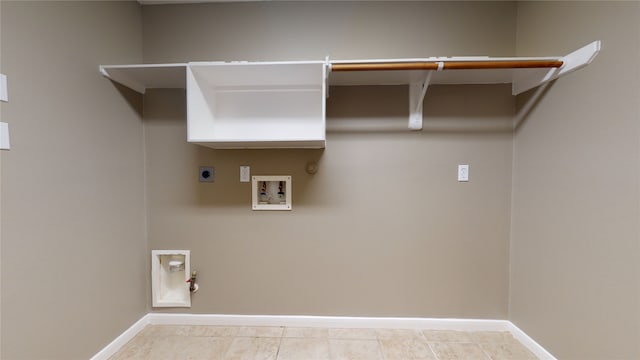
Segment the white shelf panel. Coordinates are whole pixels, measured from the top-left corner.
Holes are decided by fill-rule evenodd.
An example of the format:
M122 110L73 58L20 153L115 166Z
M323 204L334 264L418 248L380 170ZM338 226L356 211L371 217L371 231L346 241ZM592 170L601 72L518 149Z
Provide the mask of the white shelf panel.
M190 63L187 70L187 126L188 141L215 148L304 147L323 148L325 141L325 125L326 67L324 62L305 62L257 63L240 62L236 63Z
M322 76L323 61L299 62L284 62L191 62L187 65L200 83L219 88L235 88L242 89L247 87L256 88L264 87L271 88L282 86L291 87L306 87L310 85L321 86L319 80Z
M145 93L148 88L186 88L186 68L187 64L181 63L174 64L148 64L126 65L104 65L100 66L100 72L105 76L140 93Z
M185 88L187 93L187 115L188 141L216 148L262 148L277 147L322 148L325 144L325 123L327 86L386 85L409 85L409 129L422 130L422 106L429 84L512 84L512 93L516 95L586 66L592 62L601 49L601 41L595 41L565 56L545 57L433 57L426 58L263 62L199 62L164 64L115 65L100 66L101 74L143 94L148 88Z
M165 64L108 65L99 66L101 73L111 79L142 93L149 88L186 88L185 71L188 65L202 82L215 82L218 87L227 86L231 88L235 86L242 87L250 86L256 88L263 86L269 88L280 84L289 86L306 85L317 75L304 70L307 66L323 64L322 61L310 62L200 62ZM514 69L447 70L434 72L430 84L492 84L521 82L527 79L548 80L578 69L589 64L600 50L600 42L596 41L565 56L537 57L442 57L387 59L330 60L331 65L355 63L371 64L411 62L462 62L562 60L564 64L558 71L546 68ZM353 85L391 85L410 84L425 77L426 70L394 70L392 71L357 71L331 72L329 78L330 85L342 86Z
M512 93L516 95L523 92L590 64L600 51L601 45L600 41L595 41L565 56L545 57L440 57L401 59L331 60L331 66L350 64L369 66L373 65L398 64L440 63L442 68L426 70L367 70L345 71L332 71L329 77L329 84L335 86L374 85L408 85L424 81L430 71L434 73L430 77L429 85L438 84L512 84ZM475 64L482 67L488 63L529 62L543 62L547 61L562 61L562 67L530 67L496 68L460 69L447 69L448 65L466 63L471 66Z
M271 148L284 149L294 148L299 149L320 149L325 147L326 140L295 139L267 141L256 139L229 139L225 141L190 141L191 143L216 149L267 149Z

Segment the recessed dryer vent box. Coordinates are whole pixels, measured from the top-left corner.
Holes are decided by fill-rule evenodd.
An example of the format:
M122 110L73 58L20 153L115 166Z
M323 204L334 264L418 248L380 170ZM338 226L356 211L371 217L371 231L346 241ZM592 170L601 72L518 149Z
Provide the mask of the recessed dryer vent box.
M191 307L191 300L188 280L190 279L190 250L152 250L152 307Z
M188 141L213 148L325 148L325 110L327 63L319 61L314 62L190 62L187 67L187 119Z

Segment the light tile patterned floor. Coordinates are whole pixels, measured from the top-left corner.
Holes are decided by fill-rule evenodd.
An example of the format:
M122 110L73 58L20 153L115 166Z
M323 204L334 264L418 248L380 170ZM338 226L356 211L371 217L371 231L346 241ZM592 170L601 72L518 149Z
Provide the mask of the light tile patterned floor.
M171 325L149 325L109 360L161 360L165 359L224 360L491 360L534 360L538 358L507 332L469 332L399 329L344 329L322 328L267 327L178 326Z

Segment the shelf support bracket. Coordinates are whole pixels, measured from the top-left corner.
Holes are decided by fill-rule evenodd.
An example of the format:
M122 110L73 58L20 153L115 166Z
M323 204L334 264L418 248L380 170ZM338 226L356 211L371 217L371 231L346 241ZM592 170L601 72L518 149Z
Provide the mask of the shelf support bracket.
M325 99L330 97L329 96L329 92L330 86L329 81L329 77L332 70L332 65L328 56L325 57L325 62L323 70L323 85L325 89ZM326 106L326 102L325 100L325 104Z
M433 71L428 71L424 79L413 81L409 84L409 122L408 126L410 130L422 130L423 124L423 101L430 83Z
M517 95L533 88L549 82L569 73L573 72L586 66L592 62L601 50L601 41L595 41L561 58L563 65L559 68L541 69L536 73L528 77L517 77L513 79L512 88L512 94Z

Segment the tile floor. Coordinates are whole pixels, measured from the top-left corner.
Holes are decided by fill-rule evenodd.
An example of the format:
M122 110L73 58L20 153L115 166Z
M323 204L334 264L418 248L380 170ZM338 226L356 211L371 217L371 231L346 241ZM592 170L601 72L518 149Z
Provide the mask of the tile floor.
M265 327L182 326L170 325L149 325L113 356L109 360L142 359L160 360L164 359L279 360L345 360L350 359L375 360L533 360L538 358L507 332L469 332L401 329L349 329L327 328Z

